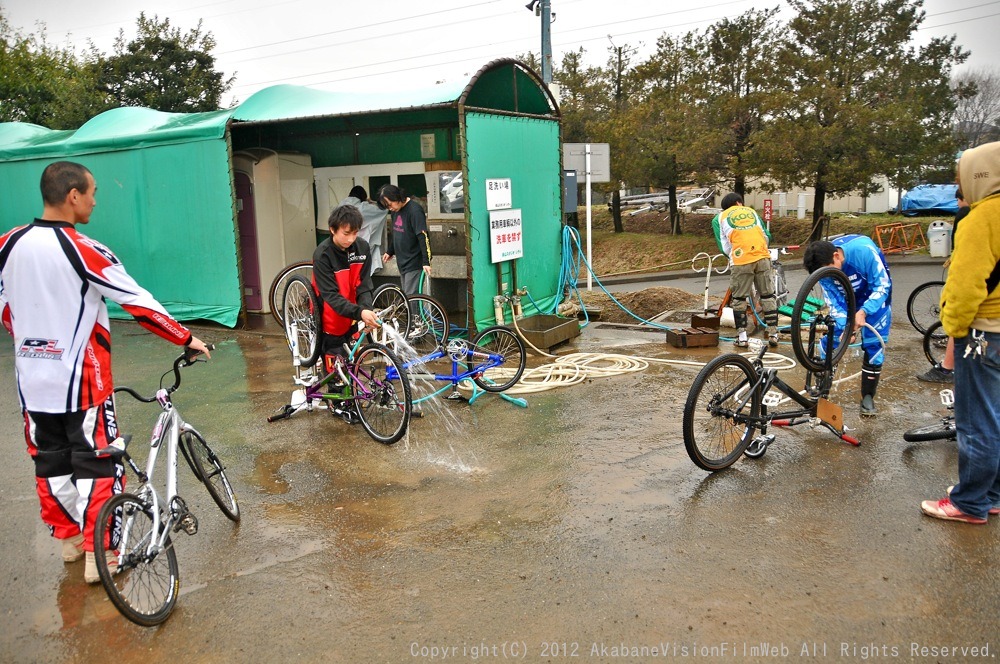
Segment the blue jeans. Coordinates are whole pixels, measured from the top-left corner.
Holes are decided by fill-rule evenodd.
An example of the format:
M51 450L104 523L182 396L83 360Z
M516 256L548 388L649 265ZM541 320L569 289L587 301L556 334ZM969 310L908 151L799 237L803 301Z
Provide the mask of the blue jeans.
M971 335L955 340L955 415L959 456L959 482L952 491L951 502L964 513L985 519L991 506L1000 506L1000 333L987 333L983 334L988 343L980 356L974 350L966 357L965 351L972 339Z

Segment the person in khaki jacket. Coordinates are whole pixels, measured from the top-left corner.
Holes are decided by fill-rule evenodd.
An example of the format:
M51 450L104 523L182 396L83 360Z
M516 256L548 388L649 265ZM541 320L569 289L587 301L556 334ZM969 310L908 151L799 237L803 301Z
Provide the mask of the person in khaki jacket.
M944 499L922 501L921 509L928 516L974 524L985 524L989 515L1000 515L1000 287L1000 141L964 151L958 165L958 180L971 209L956 232L951 266L941 297L941 320L945 332L955 339L955 416L959 457L959 482L947 490Z

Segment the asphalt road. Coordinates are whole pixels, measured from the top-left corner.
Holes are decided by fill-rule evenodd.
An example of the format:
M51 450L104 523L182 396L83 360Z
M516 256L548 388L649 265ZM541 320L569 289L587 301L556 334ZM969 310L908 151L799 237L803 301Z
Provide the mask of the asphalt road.
M182 465L179 488L202 524L197 536L176 535L182 592L173 616L160 628L139 628L121 618L100 588L82 584L82 563L64 565L39 519L31 465L24 451L9 345L0 350L0 440L8 462L0 465L0 511L8 535L0 540L0 563L6 583L0 599L0 660L7 662L90 662L109 657L122 662L395 662L523 658L529 661L649 661L662 658L716 661L831 660L970 661L995 657L997 642L999 525L971 526L935 521L919 514L919 501L940 496L957 475L953 443L904 444L900 432L938 417L937 388L912 379L926 368L915 331L897 314L879 400L880 417L862 422L857 416L858 387L849 383L832 396L863 445L847 446L822 429L785 429L761 460L743 459L724 472L709 474L692 465L679 432L683 403L697 367L657 363L638 373L590 379L578 385L529 395L526 410L489 395L473 403L443 402L412 424L409 438L389 448L324 412L303 413L288 421L266 425L265 418L289 399L291 370L283 340L268 331L198 330L199 336L218 345L211 362L190 368L174 402L226 460L244 512L238 527L225 519ZM131 324L114 324L116 381L152 392L175 349ZM666 345L661 334L590 325L576 341L558 349L704 362L726 348L683 351ZM896 312L912 284L941 276L939 266L894 266ZM122 423L141 449L155 410L120 402Z

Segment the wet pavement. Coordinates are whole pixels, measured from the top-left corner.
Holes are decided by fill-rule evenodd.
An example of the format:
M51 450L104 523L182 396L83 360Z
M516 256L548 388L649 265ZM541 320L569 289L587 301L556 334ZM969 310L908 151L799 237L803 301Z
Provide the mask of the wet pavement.
M937 387L912 378L927 368L917 334L905 320L905 283L940 278L940 268L929 264L896 271L896 317L876 420L857 418L858 388L854 380L832 396L863 445L855 449L821 429L782 429L765 456L710 475L689 461L680 434L682 407L696 368L658 363L641 373L589 380L581 385L530 395L525 410L489 394L472 403L444 402L412 422L409 436L392 447L373 442L362 429L318 411L269 425L264 419L287 401L292 385L287 348L273 330L198 329L199 336L218 345L211 362L187 369L174 402L226 460L244 515L238 527L225 519L184 466L179 489L201 522L197 536L175 535L182 594L172 617L159 628L141 628L121 618L102 590L82 583L82 563L64 564L39 519L31 463L24 452L9 343L0 348L0 435L8 461L0 466L0 508L8 535L0 542L0 565L7 583L0 601L0 661L85 662L112 655L121 662L324 661L381 662L523 658L532 661L648 661L656 658L759 661L764 659L970 661L977 646L993 659L998 643L1000 522L977 527L931 520L918 511L921 499L941 497L956 477L957 456L952 442L904 443L901 432L938 416ZM151 394L176 349L129 323L114 323L116 381ZM559 354L581 351L706 361L721 349L680 350L664 344L662 334L591 325ZM120 399L121 423L140 449L156 410ZM793 385L802 380L795 371L781 375Z

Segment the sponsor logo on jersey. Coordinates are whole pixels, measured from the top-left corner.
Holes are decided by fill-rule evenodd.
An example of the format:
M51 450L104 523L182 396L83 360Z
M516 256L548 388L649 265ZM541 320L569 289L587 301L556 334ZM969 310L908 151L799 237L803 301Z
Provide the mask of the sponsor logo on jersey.
M362 254L355 252L350 252L348 255L348 262L364 262L367 258L367 254Z
M90 247L105 258L111 265L115 265L119 264L117 257L106 247L93 239L87 238L81 238L82 243Z
M103 391L104 388L102 374L102 369L101 364L96 354L92 345L88 344L86 351L94 370L94 382L98 391Z
M33 339L25 338L21 343L17 352L17 356L34 359L53 359L57 360L62 358L63 349L57 347L59 340L51 339Z
M730 227L736 229L744 229L756 225L756 216L752 210L742 209L733 212L727 216L726 220Z
M156 312L153 312L152 317L163 328L172 334L177 337L183 337L185 336L184 332L174 325L171 320Z

